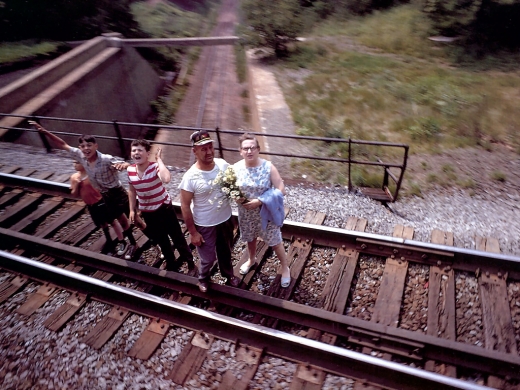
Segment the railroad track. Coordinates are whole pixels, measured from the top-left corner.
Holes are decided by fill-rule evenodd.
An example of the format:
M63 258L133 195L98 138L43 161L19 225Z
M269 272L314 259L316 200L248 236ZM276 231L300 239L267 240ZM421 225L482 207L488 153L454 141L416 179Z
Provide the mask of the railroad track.
M233 45L223 45L202 48L189 83L189 87L176 115L175 123L181 126L192 128L192 130L176 129L175 133L161 134L159 138L173 142L187 143L192 132L200 128L209 129L233 129L242 128L244 123L241 99L242 88L237 79L234 49ZM235 26L238 21L237 12L238 0L224 0L221 5L215 26L210 34L214 37L223 36L232 36L235 32ZM167 165L178 166L191 166L194 162L194 157L191 149L164 145L164 158ZM232 134L219 133L218 137L213 133L213 137L217 142L214 147L222 146L238 148L236 136ZM238 152L226 152L225 158L232 162L240 158Z
M99 253L102 243L82 204L68 196L68 184L58 184L60 178L49 174L16 170L12 167L0 167L0 204L1 265L4 271L0 288L0 302L7 302L26 287L30 280L43 284L15 310L26 316L32 315L63 288L70 293L65 303L45 320L45 327L58 331L91 302L99 301L112 306L111 310L82 335L84 343L95 349L101 348L124 324L131 312L149 318L148 325L127 353L134 358L148 359L173 327L192 329L193 335L171 367L164 367L172 381L183 386L198 372L215 340L222 339L233 342L236 353L235 358L243 362L240 371L223 375L219 388L247 388L266 355L280 357L298 364L290 388L321 388L327 374L353 378L358 389L371 385L386 388L479 388L472 380L496 388L517 387L520 380L520 363L515 326L520 321L520 313L515 308L520 277L520 258L499 253L495 239L479 237L476 250L451 247L454 238L448 232L432 231L432 243L413 242L413 230L397 225L393 238L364 233L367 221L351 217L343 229L320 226L326 216L320 213L310 214L304 223L286 221L283 232L291 262L292 283L288 289L280 289L279 274L265 286L263 295L248 289L266 278L262 271L270 266L268 249L259 244L260 265L243 278L242 290L213 283L209 296L199 293L194 272L172 273L159 269L160 260L152 255L144 264L129 262ZM308 265L315 252L328 253L322 264L326 278L321 288L312 278ZM476 331L457 314L461 301L467 303L466 312L478 302L482 315ZM314 283L319 299L302 304L294 298L299 290ZM460 278L474 278L478 286L475 298L461 297ZM245 257L237 255L236 274ZM362 299L372 294L372 305ZM141 244L146 249L146 237L141 236ZM410 313L420 313L419 321ZM376 288L368 288L375 279ZM425 271L428 279L420 280Z

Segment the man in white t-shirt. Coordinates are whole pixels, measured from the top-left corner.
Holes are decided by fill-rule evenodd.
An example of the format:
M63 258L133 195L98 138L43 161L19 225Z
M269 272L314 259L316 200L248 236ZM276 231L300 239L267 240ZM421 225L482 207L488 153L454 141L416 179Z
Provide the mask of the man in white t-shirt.
M240 284L240 280L234 276L231 258L231 249L233 245L233 223L231 219L231 207L227 198L213 185L213 181L219 172L225 170L229 164L225 160L214 157L213 141L207 131L201 130L191 134L192 150L197 160L184 175L179 187L181 191L181 208L184 221L189 231L192 244L196 246L200 257L199 276L199 288L201 292L207 292L209 287L210 273L214 264L217 259L222 276L227 278L226 284L235 287Z

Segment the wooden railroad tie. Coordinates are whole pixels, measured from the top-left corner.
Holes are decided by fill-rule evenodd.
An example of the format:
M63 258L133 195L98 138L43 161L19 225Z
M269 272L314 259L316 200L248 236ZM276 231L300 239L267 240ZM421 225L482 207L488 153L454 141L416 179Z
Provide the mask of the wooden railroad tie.
M403 257L398 259L391 257L387 258L381 284L374 307L374 311L371 318L371 322L375 322L384 325L397 328L398 324L400 311L408 267L408 261ZM413 239L414 232L413 228L400 225L396 225L394 229L393 237L408 239ZM366 354L371 354L372 349L368 347L364 347L362 351ZM391 360L391 355L385 352L382 357L387 360Z
M456 342L456 306L455 277L453 268L449 266L434 265L430 267L430 272L428 288L428 304L427 335L443 338ZM434 228L431 234L431 243L449 246L453 246L454 242L453 232L444 232ZM441 364L437 367L437 371L441 374L456 378L457 375L455 366ZM425 370L436 372L436 363L429 359L425 364Z
M359 257L359 252L352 248L343 245L337 252L334 258L333 263L324 288L322 294L324 301L323 309L329 311L336 313L343 314L347 304L350 289L357 265ZM297 368L295 376L291 382L290 390L308 389L309 390L322 388L326 376L325 372L316 367L300 363ZM319 340L330 345L334 345L337 338L335 335L324 333L315 329L308 329L307 338L315 340ZM367 225L367 220L354 217L349 217L344 228L350 230L364 232Z
M489 268L483 268L478 276L478 280L482 311L482 322L484 327L485 349L494 350L505 353L518 354L514 327L512 322L511 311L509 304L506 280L508 274L495 270L491 264ZM500 253L499 243L497 239L478 236L476 238L476 249L482 251L496 253ZM491 374L488 378L487 385L494 388L504 388L505 381Z

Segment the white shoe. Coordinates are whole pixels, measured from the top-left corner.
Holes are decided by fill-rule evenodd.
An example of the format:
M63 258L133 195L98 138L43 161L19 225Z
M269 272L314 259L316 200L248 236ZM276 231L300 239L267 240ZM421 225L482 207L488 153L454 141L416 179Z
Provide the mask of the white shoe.
M249 272L252 268L256 268L256 262L253 263L248 266L246 261L240 268L239 272L241 275L245 275L249 273Z

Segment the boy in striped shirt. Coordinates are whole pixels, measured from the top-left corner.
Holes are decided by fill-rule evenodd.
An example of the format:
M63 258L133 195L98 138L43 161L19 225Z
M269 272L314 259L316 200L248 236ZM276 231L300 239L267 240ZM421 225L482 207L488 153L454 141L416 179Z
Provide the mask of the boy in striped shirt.
M187 262L190 270L194 268L193 256L180 227L176 214L171 203L171 198L164 185L170 182L171 176L169 171L164 164L161 158L161 149L156 150L156 162L149 162L151 146L147 140L137 139L131 143L131 157L135 163L127 168L129 188L130 222L133 223L136 216L136 208L138 203L139 210L147 226L147 233L153 240L159 244L166 261L166 270L178 271L183 262ZM169 239L173 240L173 246L178 251L180 256L177 262Z

